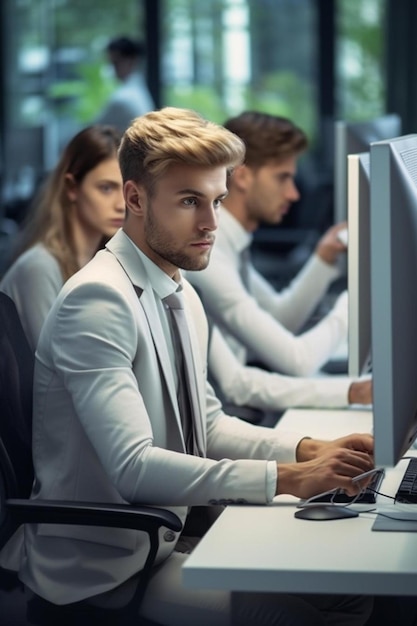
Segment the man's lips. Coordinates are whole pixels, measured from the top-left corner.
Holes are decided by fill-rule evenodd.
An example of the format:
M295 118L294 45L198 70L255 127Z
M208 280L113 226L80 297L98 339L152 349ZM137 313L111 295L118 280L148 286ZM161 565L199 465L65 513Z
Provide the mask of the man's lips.
M214 242L214 239L208 239L210 240L205 239L205 240L198 241L196 242L192 242L190 245L194 247L208 248L213 246Z

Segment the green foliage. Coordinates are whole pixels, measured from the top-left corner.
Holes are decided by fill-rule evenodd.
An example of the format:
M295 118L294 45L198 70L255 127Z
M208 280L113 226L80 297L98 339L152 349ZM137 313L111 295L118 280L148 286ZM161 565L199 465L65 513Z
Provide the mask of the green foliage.
M163 100L165 104L176 107L193 109L206 118L218 123L222 123L227 118L227 111L220 98L213 87L204 85L194 85L181 87L175 86L169 86L165 88L163 95Z
M103 64L98 62L83 62L78 65L76 69L79 79L66 81L62 81L55 83L49 88L48 96L55 101L56 107L60 115L67 115L81 123L87 123L94 119L116 87L116 81L103 76Z
M166 87L163 94L163 102L172 106L193 109L209 119L218 123L223 123L228 117L238 114L243 110L252 109L297 120L297 122L309 136L313 138L316 121L315 116L315 109L311 105L313 97L311 85L301 79L291 72L277 72L264 75L256 85L247 85L239 95L239 108L228 106L219 93L216 92L214 86L202 85L182 86L184 87L172 86Z
M369 119L384 112L385 105L384 54L384 45L385 3L380 0L339 0L338 7L339 66L338 70L339 117L354 120Z
M143 3L136 0L123 0L119 3L112 0L102 0L90 2L83 0L67 0L63 2L54 2L54 20L55 36L60 46L68 46L95 47L96 42L104 46L110 38L123 34L134 37L139 37L143 27ZM32 5L40 4L46 0L36 0Z
M296 120L298 125L312 138L316 127L315 108L312 104L314 100L313 87L307 81L302 79L294 73L289 71L282 71L264 75L260 84L247 88L245 100L245 107Z

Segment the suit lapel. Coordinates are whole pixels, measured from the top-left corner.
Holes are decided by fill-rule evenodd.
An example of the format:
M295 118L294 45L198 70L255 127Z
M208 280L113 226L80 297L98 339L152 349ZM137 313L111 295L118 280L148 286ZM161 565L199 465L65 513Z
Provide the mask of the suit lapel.
M171 363L167 349L164 334L159 322L159 316L154 303L148 292L141 289L135 285L133 285L146 318L162 374L164 378L173 409L175 413L180 431L181 425L176 394L175 381L173 375Z
M106 246L114 255L130 279L146 318L148 327L150 332L161 371L176 419L179 431L184 442L177 398L175 380L163 330L159 320L159 316L153 296L152 286L149 281L144 267L133 243L123 230L119 230Z

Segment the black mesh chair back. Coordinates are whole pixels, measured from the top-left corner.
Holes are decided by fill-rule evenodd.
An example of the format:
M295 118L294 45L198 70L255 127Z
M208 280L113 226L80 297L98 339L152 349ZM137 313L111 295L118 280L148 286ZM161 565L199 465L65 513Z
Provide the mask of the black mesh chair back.
M6 294L0 292L0 548L4 545L16 529L17 524L8 514L4 504L7 498L29 497L34 475L32 459L31 442L32 394L34 358L25 335L15 304ZM14 588L19 585L16 575L0 568L0 589Z
M13 301L5 294L0 291L0 463L3 479L8 497L15 498L27 498L30 494L34 475L31 449L32 397L34 357L21 324L17 310Z

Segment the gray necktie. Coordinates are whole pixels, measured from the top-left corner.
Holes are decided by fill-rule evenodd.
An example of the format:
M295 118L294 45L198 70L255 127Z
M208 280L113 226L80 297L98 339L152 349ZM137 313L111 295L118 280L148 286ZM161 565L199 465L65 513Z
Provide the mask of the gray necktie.
M201 421L200 407L198 399L197 386L190 337L185 314L182 294L175 292L164 298L163 302L168 306L171 318L171 325L173 336L173 340L178 372L178 400L183 430L187 453L202 456L198 448L195 433L195 425L197 420Z

